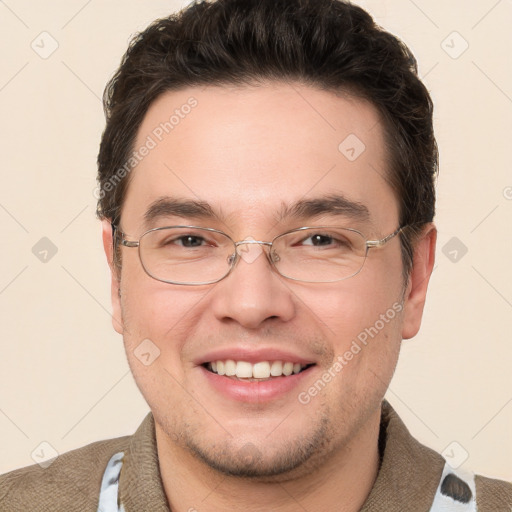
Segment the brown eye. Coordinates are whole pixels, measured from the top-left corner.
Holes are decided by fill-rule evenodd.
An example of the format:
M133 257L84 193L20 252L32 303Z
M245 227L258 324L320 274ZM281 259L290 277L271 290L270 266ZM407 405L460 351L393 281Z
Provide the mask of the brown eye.
M177 245L181 245L184 247L188 248L193 247L197 247L201 246L203 242L205 242L204 238L198 236L192 235L184 235L186 236L181 236L174 240L182 242L182 243Z

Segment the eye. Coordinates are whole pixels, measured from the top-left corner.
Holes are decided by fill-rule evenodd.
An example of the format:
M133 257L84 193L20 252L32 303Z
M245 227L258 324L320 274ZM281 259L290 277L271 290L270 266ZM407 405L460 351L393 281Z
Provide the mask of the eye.
M333 237L329 235L317 234L313 234L308 237L302 241L303 245L322 246L328 245L332 243L333 241Z
M190 234L186 234L188 235L183 235L175 238L169 239L163 243L167 245L173 244L187 248L199 247L205 245L212 245L206 241L203 237L196 235Z
M315 233L310 235L302 240L301 244L306 246L321 247L329 247L348 248L352 247L350 243L347 239L340 235L336 235L327 233Z

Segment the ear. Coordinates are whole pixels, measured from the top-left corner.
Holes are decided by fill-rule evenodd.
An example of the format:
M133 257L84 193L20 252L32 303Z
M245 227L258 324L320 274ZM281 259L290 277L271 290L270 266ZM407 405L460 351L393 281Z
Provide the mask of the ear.
M413 265L410 273L409 280L404 296L404 317L402 328L402 339L409 339L415 336L419 330L421 323L429 280L433 270L435 259L435 253L437 234L436 226L430 222L424 229L422 234L416 243L413 255Z
M120 285L120 277L114 265L113 239L112 226L110 220L108 219L102 221L102 236L104 249L111 274L111 293L112 315L112 323L114 328L119 334L123 334L123 328L121 310Z

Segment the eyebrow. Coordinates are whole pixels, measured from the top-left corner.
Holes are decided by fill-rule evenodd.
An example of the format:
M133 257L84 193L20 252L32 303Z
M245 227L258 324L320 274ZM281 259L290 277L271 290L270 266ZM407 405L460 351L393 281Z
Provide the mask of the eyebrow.
M300 220L307 220L325 216L341 216L361 222L370 221L370 213L367 207L362 203L350 200L341 194L331 194L309 199L301 199L291 204L282 203L280 209L273 217L279 222L289 219ZM210 220L214 219L223 222L227 219L221 212L217 212L208 202L200 200L182 199L166 196L158 199L151 204L144 215L144 223L148 226L160 218L174 216L196 220Z
M368 208L362 203L350 200L341 194L332 194L310 199L302 199L290 205L282 204L281 210L277 215L276 220L281 221L289 218L298 219L310 219L325 216L341 216L362 222L370 220L370 213Z

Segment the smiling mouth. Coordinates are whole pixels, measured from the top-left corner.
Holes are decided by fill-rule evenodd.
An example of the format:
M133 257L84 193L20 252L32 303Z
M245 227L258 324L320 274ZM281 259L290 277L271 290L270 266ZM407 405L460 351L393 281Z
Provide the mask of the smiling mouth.
M288 377L302 372L314 365L314 363L308 364L295 363L290 361L284 361L280 360L272 361L261 361L254 364L246 361L237 361L228 359L226 360L220 360L204 363L202 366L212 373L237 380L253 382L260 382L280 377Z

